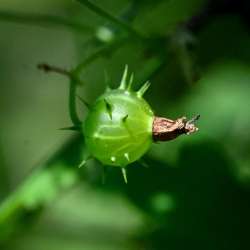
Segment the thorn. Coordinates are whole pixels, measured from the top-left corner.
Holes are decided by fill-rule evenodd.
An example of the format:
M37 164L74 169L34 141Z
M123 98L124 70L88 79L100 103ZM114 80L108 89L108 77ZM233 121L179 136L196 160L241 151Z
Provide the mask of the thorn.
M124 156L128 162L130 161L129 154L127 153L125 153Z
M68 126L70 127L59 128L59 130L63 130L76 131L80 132L81 131L81 127L79 126Z
M90 104L87 102L81 97L77 95L77 96L82 103L89 109L90 109Z
M123 123L125 128L129 134L131 138L133 138L134 141L135 139L133 132L129 127L130 127L128 123L127 125L127 120L129 116L128 114L123 117L122 118L122 123Z
M120 89L125 90L126 88L127 83L128 69L128 65L125 65L125 67L121 81L119 88Z
M86 165L87 161L88 161L93 158L89 155L85 156L85 157L82 161L78 166L78 168L81 168Z
M87 161L85 158L83 161L82 159L82 161L78 166L78 168L82 168L84 165L85 167L85 165Z
M125 115L122 119L122 122L125 123L127 121L128 115L129 114Z
M125 168L120 169L122 170L122 173L124 181L127 185L128 182L127 177L127 172Z
M106 107L106 109L109 115L111 120L112 120L112 106L105 98L104 100Z
M127 115L129 114L125 115L126 116L122 117L122 122L125 128L129 134L131 138L133 138L134 141L135 139L135 137L132 130L130 129L127 123L127 120L129 116Z
M142 87L138 90L137 95L140 97L142 97L148 89L150 86L151 85L149 81L146 82L146 83L142 85Z
M128 82L127 90L130 91L131 90L134 78L134 74L132 73L130 77L129 84Z

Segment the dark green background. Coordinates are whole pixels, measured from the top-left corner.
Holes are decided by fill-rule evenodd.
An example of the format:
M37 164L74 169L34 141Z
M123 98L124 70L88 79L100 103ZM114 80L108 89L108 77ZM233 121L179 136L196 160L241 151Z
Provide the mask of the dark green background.
M249 114L250 100L250 39L247 1L163 0L151 1L107 0L91 1L115 16L123 16L129 9L134 17L129 23L143 35L150 38L150 45L136 40L133 35L127 35L115 25L75 1L59 0L15 1L1 0L0 7L0 198L2 202L0 209L0 247L4 250L45 250L144 249L149 250L159 249L180 250L184 249L225 250L249 249L250 201L250 118ZM80 77L85 83L77 92L92 104L105 88L104 71L108 71L113 87L118 85L125 64L129 65L130 71L135 73L136 88L148 77L152 84L145 97L157 115L172 118L202 114L198 126L201 131L191 136L184 136L170 142L155 144L145 158L148 168L136 163L128 167L128 185L124 184L119 169L111 168L107 170L105 184L102 184L102 165L90 160L86 167L78 170L77 166L84 154L83 138L75 133L57 129L71 124L67 110L68 80L63 76L43 73L35 68L38 63L45 62L66 68L74 67L104 46L109 46L109 42L103 43L96 35L100 27L108 27L118 36L127 37L123 43L110 49L84 68ZM61 26L52 21L24 20L28 12L35 16L39 14L61 16L89 27L83 30ZM79 103L79 112L82 118L86 115L87 109Z

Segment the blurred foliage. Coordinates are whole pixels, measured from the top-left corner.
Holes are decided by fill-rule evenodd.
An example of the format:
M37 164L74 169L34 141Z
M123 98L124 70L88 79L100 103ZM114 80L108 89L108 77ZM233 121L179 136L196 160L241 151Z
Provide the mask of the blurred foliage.
M248 230L250 222L250 142L249 138L250 124L249 112L250 102L250 51L249 18L246 11L249 7L248 1L218 0L180 0L176 1L166 0L124 0L32 1L5 1L0 2L0 78L1 90L0 106L1 118L0 129L0 249L9 250L119 249L233 249L249 249ZM125 64L134 72L137 87L148 79L153 83L145 97L158 115L172 118L201 114L199 134L184 136L167 143L155 144L142 161L128 167L128 185L124 184L119 168L107 168L103 184L103 167L96 161L89 161L85 168L76 168L85 154L84 139L79 135L57 129L71 125L67 110L68 100L68 78L52 74L46 75L35 68L39 62L46 62L70 70L84 83L76 92L91 103L101 94L105 87L104 72L108 73L112 86L116 87ZM76 104L83 121L87 110L80 102Z

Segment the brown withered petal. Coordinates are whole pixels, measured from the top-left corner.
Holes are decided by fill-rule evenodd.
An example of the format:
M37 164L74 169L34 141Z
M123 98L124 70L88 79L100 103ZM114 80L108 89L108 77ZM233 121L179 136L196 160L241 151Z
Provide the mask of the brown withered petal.
M195 125L194 122L198 120L200 117L200 115L198 115L191 119L192 120L187 120L187 118L186 117L182 117L175 120L172 120L167 118L159 117L155 117L153 123L153 137L154 141L167 141L172 140L179 136L180 135L185 134L189 135L199 130L198 129Z

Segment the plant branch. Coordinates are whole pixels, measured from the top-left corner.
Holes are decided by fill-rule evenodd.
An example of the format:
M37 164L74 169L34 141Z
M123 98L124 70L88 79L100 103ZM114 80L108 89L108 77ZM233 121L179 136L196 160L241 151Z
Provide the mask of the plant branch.
M78 116L77 111L76 102L77 90L77 86L81 83L78 79L72 72L62 68L56 66L52 66L44 63L40 64L38 64L38 69L42 70L46 73L52 72L67 76L70 80L69 89L69 110L70 118L74 126L78 127L81 123L81 121Z
M139 40L144 41L145 41L145 37L142 35L136 30L128 24L120 19L112 15L101 8L88 0L77 0L77 1L85 6L89 9L94 12L98 15L104 18L108 21L114 24L122 29Z
M4 11L0 10L0 21L11 22L13 23L34 25L43 27L49 25L59 27L64 27L83 32L90 33L94 33L94 30L90 27L82 23L77 22L66 18L65 17L48 15L44 14L40 14L22 13L11 11Z
M52 72L67 76L67 77L71 78L72 76L71 72L65 69L55 66L50 65L46 63L41 63L37 65L38 69L42 70L46 73L48 73Z
M77 87L78 85L76 81L72 78L71 78L69 86L69 109L70 117L72 122L75 126L79 126L81 123L81 121L78 116L77 111L76 99L77 95Z
M121 39L117 39L111 43L110 43L107 45L100 48L92 54L86 58L86 59L77 65L75 69L73 69L72 74L77 77L79 77L80 74L83 69L87 66L93 62L97 59L103 56L107 55L107 53L112 52L118 48L120 48L121 45L125 43L127 39L125 38L119 38Z

